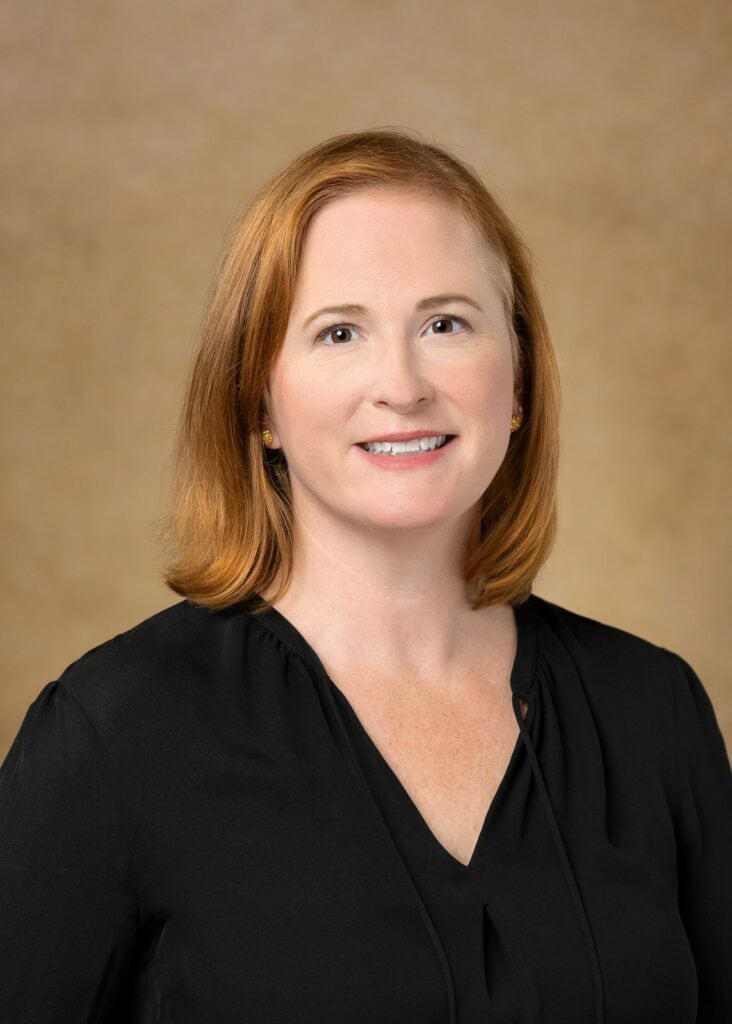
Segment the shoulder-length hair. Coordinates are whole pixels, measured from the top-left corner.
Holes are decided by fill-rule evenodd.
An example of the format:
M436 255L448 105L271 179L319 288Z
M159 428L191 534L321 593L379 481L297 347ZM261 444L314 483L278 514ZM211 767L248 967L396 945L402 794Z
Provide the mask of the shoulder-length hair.
M293 161L258 192L229 239L211 290L179 427L168 510L162 521L160 537L165 550L164 581L174 592L214 610L247 600L255 610L272 605L287 588L293 567L293 512L287 465L281 449L268 449L262 443L267 383L285 336L305 233L312 216L331 200L374 185L424 191L450 201L475 225L493 256L512 339L523 420L496 475L482 496L480 520L466 551L464 578L471 587L473 608L501 603L520 604L529 594L536 574L548 555L555 535L559 389L555 358L531 270L529 253L511 222L472 168L412 131L389 128L340 135L315 146Z

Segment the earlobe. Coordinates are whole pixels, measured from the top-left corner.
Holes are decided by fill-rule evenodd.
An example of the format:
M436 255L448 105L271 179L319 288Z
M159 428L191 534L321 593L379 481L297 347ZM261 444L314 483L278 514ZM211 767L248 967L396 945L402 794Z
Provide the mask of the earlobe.
M511 421L511 433L513 434L519 430L523 421L523 409L518 397L514 397L513 410Z
M260 433L261 440L265 447L270 448L274 448L279 447L276 440L276 433L272 424L269 412L269 402L270 398L269 391L269 385L267 385L263 391L261 407L262 415L261 421L262 425Z

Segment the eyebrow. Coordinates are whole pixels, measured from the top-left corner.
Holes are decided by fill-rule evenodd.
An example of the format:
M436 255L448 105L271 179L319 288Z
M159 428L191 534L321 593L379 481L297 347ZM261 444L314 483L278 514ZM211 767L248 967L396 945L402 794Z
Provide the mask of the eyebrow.
M416 305L416 310L421 311L439 306L449 302L461 302L469 305L482 313L482 307L470 297L460 294L441 294L422 299ZM342 305L324 307L311 314L303 323L302 328L306 328L316 319L323 314L348 315L361 315L368 312L366 307L356 304L344 304Z

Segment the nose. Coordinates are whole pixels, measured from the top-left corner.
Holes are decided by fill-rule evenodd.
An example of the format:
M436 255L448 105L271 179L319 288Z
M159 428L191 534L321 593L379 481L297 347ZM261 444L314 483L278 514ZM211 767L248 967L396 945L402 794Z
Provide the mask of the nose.
M429 378L425 356L417 350L407 338L399 339L393 338L380 347L375 363L373 394L374 405L386 405L400 412L407 412L420 403L428 403L434 395L434 388Z

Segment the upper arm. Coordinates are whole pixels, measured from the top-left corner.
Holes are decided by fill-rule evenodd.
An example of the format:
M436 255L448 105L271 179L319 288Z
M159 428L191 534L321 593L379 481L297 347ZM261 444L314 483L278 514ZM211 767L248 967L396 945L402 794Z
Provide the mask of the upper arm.
M0 773L0 1022L104 1021L121 992L132 959L138 927L135 887L125 825L112 764L102 741L74 696L59 681L46 685L28 711Z
M678 750L679 818L677 833L679 876L679 906L695 959L699 981L699 1021L732 1020L732 981L729 958L732 947L732 776L725 746L711 702L701 682L688 664L676 655L671 655L676 670L676 723Z

